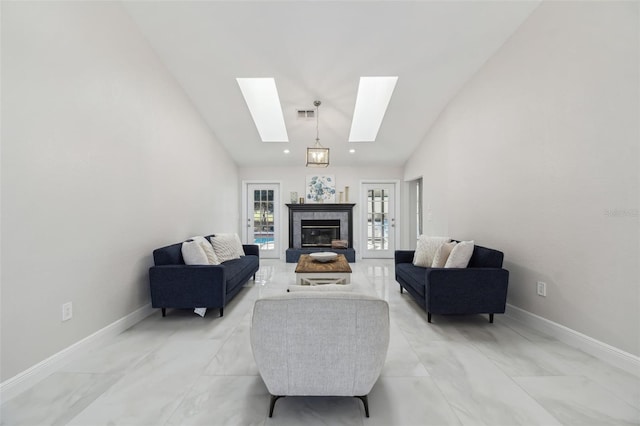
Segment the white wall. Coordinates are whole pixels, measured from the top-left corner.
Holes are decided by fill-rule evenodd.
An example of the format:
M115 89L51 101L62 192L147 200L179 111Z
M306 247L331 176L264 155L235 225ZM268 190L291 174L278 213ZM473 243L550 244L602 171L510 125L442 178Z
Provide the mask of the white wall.
M357 203L353 210L354 226L354 246L357 256L360 256L359 250L360 228L357 223L360 213L360 183L364 180L373 181L402 180L402 167L342 167L330 166L325 169L312 169L304 166L304 159L301 159L302 166L298 167L243 167L239 168L240 181L265 181L280 182L282 194L281 203L281 222L282 236L281 257L284 258L284 252L288 247L288 208L283 204L290 203L290 192L297 192L300 198L305 196L305 184L307 175L320 173L334 176L336 183L336 192L344 191L345 186L349 186L349 203ZM403 203L402 198L397 201ZM338 202L338 194L335 201Z
M509 303L635 355L640 355L639 232L638 218L639 170L639 25L638 2L545 2L468 84L446 110L405 168L407 178L423 174L425 185L425 205L432 208L431 230L505 251L505 267L511 271ZM537 280L548 284L546 299L536 295Z
M1 380L5 380L149 303L148 274L152 249L221 227L238 229L237 169L228 155L212 135L179 86L147 45L117 2L2 2L2 243ZM61 303L73 301L73 320L61 323Z

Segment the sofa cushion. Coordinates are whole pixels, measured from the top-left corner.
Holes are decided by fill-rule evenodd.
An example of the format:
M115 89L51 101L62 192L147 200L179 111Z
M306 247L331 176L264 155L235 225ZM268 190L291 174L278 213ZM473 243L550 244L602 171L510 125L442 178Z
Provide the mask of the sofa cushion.
M404 283L412 288L415 292L424 297L425 293L426 273L428 269L421 267L417 267L410 263L401 263L396 265L396 275L403 280Z
M441 245L450 241L450 238L446 237L432 237L424 235L421 235L418 241L416 250L414 255L413 264L416 266L427 267L431 267L433 260L438 249Z
M469 263L468 267L473 268L483 267L486 268L502 268L504 255L503 252L497 250L484 247L476 245Z
M436 268L443 268L446 264L451 252L457 243L455 242L448 242L441 245L436 252L431 267Z
M181 253L182 243L178 243L156 249L153 252L154 264L155 266L168 265L183 265L185 264Z
M241 258L235 259L224 262L222 265L225 269L225 277L227 286L226 291L228 293L235 289L237 286L242 285L247 281L247 275L257 269L259 261L257 256L244 256Z
M457 243L451 252L444 267L447 268L465 268L468 266L469 262L474 250L474 241L464 241Z

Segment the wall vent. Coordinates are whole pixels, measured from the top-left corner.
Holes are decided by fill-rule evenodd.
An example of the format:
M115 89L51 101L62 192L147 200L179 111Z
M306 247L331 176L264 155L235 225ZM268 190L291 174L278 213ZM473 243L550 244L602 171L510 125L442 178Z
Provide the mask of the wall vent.
M298 110L297 113L297 118L300 119L311 119L315 118L315 110Z

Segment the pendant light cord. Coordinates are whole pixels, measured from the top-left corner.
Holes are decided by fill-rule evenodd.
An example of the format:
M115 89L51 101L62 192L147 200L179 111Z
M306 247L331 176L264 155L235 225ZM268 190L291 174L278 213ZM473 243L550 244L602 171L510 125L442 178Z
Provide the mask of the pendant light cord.
M314 100L314 105L316 108L316 145L319 145L319 107L321 103L320 101L316 100L315 102Z

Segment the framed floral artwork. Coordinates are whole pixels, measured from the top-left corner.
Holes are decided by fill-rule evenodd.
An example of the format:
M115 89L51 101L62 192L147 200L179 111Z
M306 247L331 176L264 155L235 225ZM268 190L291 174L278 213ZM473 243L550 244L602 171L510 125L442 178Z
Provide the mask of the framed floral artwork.
M335 203L335 181L334 176L322 175L309 175L306 180L306 202L311 203Z

